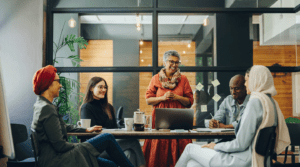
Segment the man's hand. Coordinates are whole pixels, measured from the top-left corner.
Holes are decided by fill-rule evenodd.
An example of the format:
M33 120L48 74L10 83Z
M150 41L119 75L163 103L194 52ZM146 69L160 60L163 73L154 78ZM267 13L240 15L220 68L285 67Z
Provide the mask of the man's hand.
M217 120L211 119L209 123L209 128L212 128L210 129L215 128L219 128L219 121Z
M206 148L215 149L213 148L217 145L216 144L212 142L212 143L207 144L202 146L202 148Z
M219 123L219 128L232 128L233 129L234 128L232 124L228 125L222 124L224 123Z
M101 132L102 128L102 126L94 125L96 126L91 127L86 129L86 132L90 132L88 133L96 131L97 132Z

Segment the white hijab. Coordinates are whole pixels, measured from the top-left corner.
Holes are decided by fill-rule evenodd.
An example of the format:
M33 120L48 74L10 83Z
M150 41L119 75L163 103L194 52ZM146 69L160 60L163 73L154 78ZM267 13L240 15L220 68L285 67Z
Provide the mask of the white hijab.
M251 92L250 100L254 98L258 98L261 101L263 109L263 119L261 124L255 136L254 142L253 146L256 144L257 137L259 130L266 127L270 127L274 125L274 109L273 104L269 97L265 94L269 94L274 97L277 93L274 85L274 81L270 71L264 66L256 65L251 68L251 70L249 74L249 78L248 85ZM278 154L282 152L286 147L290 145L290 138L287 126L285 122L284 117L277 102L273 99L276 107L278 119L278 124L276 129L276 133L275 152ZM253 148L252 157L252 166L257 167L264 167L264 157L256 153L254 146Z

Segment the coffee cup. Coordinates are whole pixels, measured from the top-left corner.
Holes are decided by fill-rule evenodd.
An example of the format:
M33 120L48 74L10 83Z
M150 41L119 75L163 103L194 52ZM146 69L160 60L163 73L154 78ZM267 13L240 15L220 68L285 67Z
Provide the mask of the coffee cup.
M77 125L82 127L83 128L89 128L91 124L91 119L79 119L81 120L77 122Z
M125 129L128 130L132 130L133 128L134 119L132 118L124 118Z
M205 127L208 128L209 128L209 123L211 119L205 119L204 122Z

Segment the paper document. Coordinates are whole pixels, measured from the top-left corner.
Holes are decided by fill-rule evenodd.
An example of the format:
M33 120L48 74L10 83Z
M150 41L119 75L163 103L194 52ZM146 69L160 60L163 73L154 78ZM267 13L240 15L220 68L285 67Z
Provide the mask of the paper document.
M207 112L207 105L201 105L201 112Z
M217 94L215 94L212 99L217 102L219 101L221 97Z
M200 91L203 87L203 85L199 82L197 86L196 85L196 89Z
M213 82L212 80L211 83L212 83L214 87L216 87L221 84L220 83L216 78Z
M197 128L196 130L199 132L227 132L234 131L234 129L219 128L212 129L208 128Z
M174 130L169 131L171 132L188 132L188 130L180 129L176 129Z

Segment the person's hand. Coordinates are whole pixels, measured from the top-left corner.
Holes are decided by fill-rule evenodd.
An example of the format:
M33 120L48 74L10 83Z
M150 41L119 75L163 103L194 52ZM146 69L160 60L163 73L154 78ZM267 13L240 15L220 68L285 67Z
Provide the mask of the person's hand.
M227 126L225 124L221 123L219 123L219 128L227 128Z
M219 128L229 128L233 129L234 128L232 124L227 125L222 123L219 123Z
M169 99L173 99L174 97L174 93L173 93L170 91L169 91L165 93L163 97L162 95L164 101Z
M85 129L87 130L85 131L90 133L91 132L97 131L95 132L100 132L102 130L102 126L95 125L95 126Z
M212 128L210 129L215 128L219 128L219 121L217 120L211 119L209 123L209 128Z
M213 148L217 145L216 144L212 142L212 143L207 144L202 146L202 148L206 148L215 149Z

